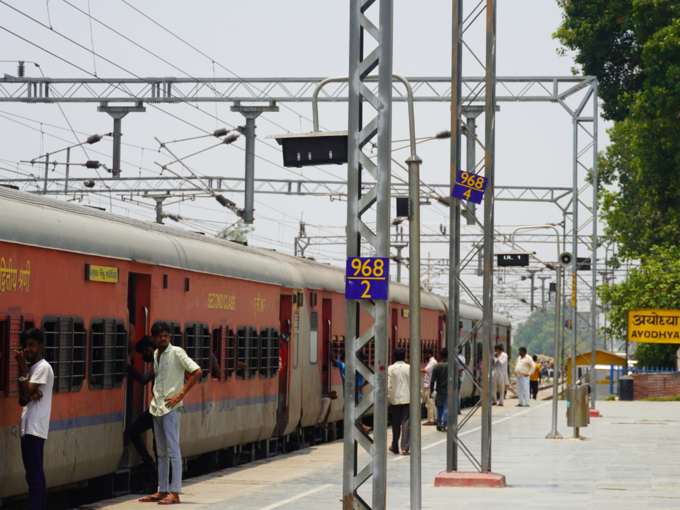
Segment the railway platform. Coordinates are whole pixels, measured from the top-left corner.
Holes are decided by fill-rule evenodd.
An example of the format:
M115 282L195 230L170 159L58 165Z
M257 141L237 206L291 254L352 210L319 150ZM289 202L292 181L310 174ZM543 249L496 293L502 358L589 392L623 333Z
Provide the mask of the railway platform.
M581 432L585 439L544 440L550 429L551 401L533 401L528 409L515 407L517 400L508 400L505 407L493 407L492 470L505 475L508 486L502 489L478 488L437 488L433 486L435 476L445 470L445 435L430 427L423 427L422 444L422 509L461 509L476 508L509 510L538 508L565 509L606 509L677 508L680 504L680 402L597 402L603 417L592 420ZM339 441L183 481L182 503L192 509L303 510L341 508L342 480L342 442ZM388 457L387 509L409 508L409 458L405 456ZM102 510L134 510L147 508L133 494L91 505ZM467 446L474 452L480 451L480 417L475 415L460 433ZM560 401L558 430L566 437L571 433L564 418L566 403ZM472 470L471 465L463 458L460 470ZM370 486L360 493L369 498Z

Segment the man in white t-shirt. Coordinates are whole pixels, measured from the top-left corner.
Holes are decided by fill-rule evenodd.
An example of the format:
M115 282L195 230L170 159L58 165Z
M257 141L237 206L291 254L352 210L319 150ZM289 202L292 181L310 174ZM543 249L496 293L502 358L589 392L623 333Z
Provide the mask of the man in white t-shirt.
M20 374L19 381L20 398L19 403L23 408L20 420L20 429L22 457L26 473L26 478L29 488L29 510L46 510L46 483L43 466L44 443L48 435L50 419L54 378L52 367L42 356L42 351L44 346L43 331L38 328L32 328L22 333L20 337L22 349L15 352L15 358L18 364Z

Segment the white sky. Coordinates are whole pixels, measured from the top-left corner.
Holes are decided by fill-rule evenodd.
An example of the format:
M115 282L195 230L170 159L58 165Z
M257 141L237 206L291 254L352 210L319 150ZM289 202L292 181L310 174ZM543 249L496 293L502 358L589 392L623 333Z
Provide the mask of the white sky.
M172 64L175 69L93 21L91 31L88 18L62 0L46 2L8 1L10 5L68 37L119 65L111 65L22 15L0 2L0 25L89 72L108 78L165 76L224 77L318 77L348 75L348 1L263 0L208 2L148 1L131 3L168 29L215 59L214 63L141 16L121 0L89 1L90 14ZM568 114L557 104L502 103L496 130L496 183L501 185L572 186L572 126ZM497 76L569 76L573 59L556 55L559 44L550 36L560 24L560 12L555 1L537 0L499 1ZM206 130L245 123L242 115L230 112L228 103L198 105L206 114L187 104L164 105L128 115L123 121L123 176L152 175L158 172L154 161L167 162L153 137L167 141L202 135L197 129L160 111L164 110ZM450 76L451 2L442 0L394 1L394 72L407 76ZM249 244L291 253L300 218L307 223L307 235L344 235L345 203L324 198L256 195L255 228ZM0 177L12 177L19 161L77 143L57 105L2 103L0 107ZM280 167L282 159L277 143L263 139L273 133L311 131L311 104L288 104L277 112L257 119L257 155L272 162L256 159L256 178L282 178L345 179L346 166L286 170ZM46 77L88 77L85 73L0 29L0 61L35 60ZM497 202L496 223L502 232L510 232L518 225L562 221L561 211L551 204ZM213 199L206 198L167 206L165 211L204 221L186 228L212 233L238 220L235 215L219 206ZM203 175L243 176L245 139L241 138L231 147L220 147L188 161ZM433 183L448 182L449 141L431 141L418 145L422 181ZM112 131L112 120L91 104L62 104L64 112L82 142L89 134ZM425 137L450 128L449 105L442 103L417 103L416 108L417 137ZM153 200L145 199L146 207L88 194L82 202L153 221ZM330 130L346 130L347 103L320 104L321 125ZM496 293L497 308L511 312L514 323L528 314L528 306L497 292L520 279L510 274ZM436 205L422 207L423 232L438 232L440 224L448 224L448 210ZM342 265L345 246L310 247L306 254L320 260ZM483 14L466 35L466 42L483 58ZM400 103L394 107L393 139L407 137L406 106ZM89 159L97 159L110 166L111 142L107 140L88 149ZM447 258L447 244L422 244L422 258ZM209 140L173 145L173 149L183 156L214 144ZM530 245L542 260L555 260L555 245ZM430 283L436 292L445 293L446 277L432 273ZM464 68L465 75L483 74L467 53ZM600 151L607 145L606 122L599 121ZM0 74L16 75L16 63L0 63ZM475 290L481 289L481 277L467 276L464 280ZM19 172L39 174L43 170L19 164ZM96 177L89 169L70 172L77 177ZM528 298L529 286L524 282L514 292ZM88 0L67 0L87 12ZM40 70L27 64L27 76L40 76ZM75 150L71 161L85 161L85 154ZM590 189L583 198L588 205L593 201ZM228 196L242 207L243 196ZM406 160L406 151L398 151L395 159ZM393 172L405 179L407 174L395 166ZM478 227L465 227L466 232L478 232Z

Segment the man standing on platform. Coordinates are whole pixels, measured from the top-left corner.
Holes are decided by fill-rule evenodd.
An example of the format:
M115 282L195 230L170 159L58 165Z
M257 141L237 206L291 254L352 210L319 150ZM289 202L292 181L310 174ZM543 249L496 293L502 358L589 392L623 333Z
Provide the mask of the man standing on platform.
M22 458L26 473L26 478L29 488L29 510L45 510L47 498L46 482L43 466L44 445L48 435L51 411L54 376L52 367L42 356L44 341L43 331L38 328L32 328L20 334L21 351L14 351L19 370L19 405L23 407L20 419L20 433Z
M493 358L492 383L492 395L493 405L504 406L504 398L505 388L509 383L509 379L507 367L508 357L502 344L495 345L495 352Z
M426 364L425 368L421 369L421 373L425 373L424 374L425 406L427 410L427 422L423 425L436 425L436 408L434 400L431 396L430 389L430 383L432 375L432 371L437 362L433 354L433 348L426 348L423 352Z
M398 348L393 351L394 363L388 367L388 398L392 421L393 440L389 450L395 454L399 454L399 440L401 434L401 453L404 455L410 455L410 449L409 445L410 441L410 369L409 365L405 363L406 351L402 348Z
M182 460L179 444L180 414L183 409L183 398L202 376L201 368L186 353L183 349L170 344L170 327L165 321L154 324L151 331L154 342L157 348L154 357L154 368L155 380L150 412L153 417L155 438L157 447L158 475L159 485L157 494L140 499L141 502L157 502L162 505L179 504L179 493L181 489L182 471ZM172 480L169 482L169 468L172 464ZM185 371L192 375L185 382Z
M430 387L430 397L436 390L436 397L435 401L437 414L437 430L444 432L447 426L448 402L447 392L448 386L448 352L447 348L442 348L440 352L440 361L433 369Z
M536 367L535 371L531 374L530 379L530 389L531 397L535 400L537 400L537 396L539 388L541 377L541 367L537 360L537 355L533 355L532 358Z
M530 394L530 375L536 370L536 366L532 358L527 355L526 347L521 347L519 350L519 357L516 364L515 370L519 403L518 407L529 407Z

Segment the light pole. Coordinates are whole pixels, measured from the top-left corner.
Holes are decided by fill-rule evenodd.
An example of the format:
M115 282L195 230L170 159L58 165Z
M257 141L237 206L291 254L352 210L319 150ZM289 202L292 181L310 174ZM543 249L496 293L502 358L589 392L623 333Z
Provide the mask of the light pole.
M542 270L539 269L528 269L529 274L530 272L531 286L531 300L530 309L533 314L533 312L535 307L534 302L535 302L534 298L535 288L535 274L540 271Z
M546 311L545 289L545 281L551 277L547 276L540 276L538 277L541 281L541 286L542 298L541 311L545 313Z

